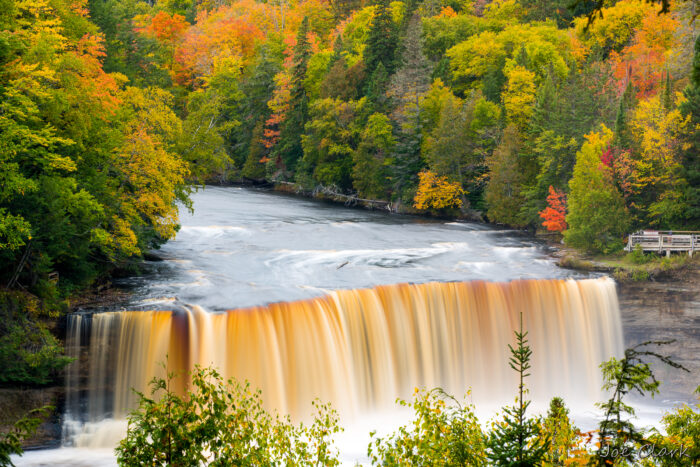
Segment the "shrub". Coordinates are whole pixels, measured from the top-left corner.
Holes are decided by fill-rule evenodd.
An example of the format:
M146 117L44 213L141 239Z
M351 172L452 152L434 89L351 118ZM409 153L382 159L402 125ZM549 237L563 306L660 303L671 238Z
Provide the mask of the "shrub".
M47 313L36 299L28 295L17 292L0 292L0 369L0 384L17 384L44 385L55 381L61 369L71 362L71 358L64 356L62 346L41 321L40 316Z
M643 282L649 280L650 276L649 272L645 270L635 270L632 274L632 280L638 282Z
M662 419L662 424L667 436L657 433L653 434L649 439L656 447L659 453L663 448L666 453L674 453L658 459L661 466L668 467L683 465L697 465L700 460L700 400L695 407L684 404L675 410L664 415ZM696 390L696 394L700 395L700 385Z
M314 403L316 414L310 426L292 424L289 417L272 416L263 409L260 391L253 391L248 383L242 384L232 380L224 382L218 372L211 368L196 367L191 374L191 388L182 398L170 389L174 374L169 374L166 379L156 378L151 382L151 398L139 392L140 406L129 417L127 435L116 448L119 465L172 465L187 466L208 465L212 466L305 465L333 466L340 465L329 438L339 431L337 413L327 405Z
M13 454L21 455L23 453L22 442L34 434L44 418L53 410L53 406L45 406L41 408L32 410L14 424L7 433L0 433L0 466L13 466L10 456Z
M654 259L652 254L645 254L642 249L640 244L635 246L635 248L626 256L631 263L640 265L645 264L650 262Z
M420 391L416 389L412 402L399 400L399 404L413 409L416 416L410 427L400 427L398 431L386 438L374 438L376 432L370 433L373 439L368 447L368 456L374 465L408 465L421 466L444 465L463 465L478 466L485 465L485 444L486 438L473 411L473 406L460 403L437 387L429 391Z

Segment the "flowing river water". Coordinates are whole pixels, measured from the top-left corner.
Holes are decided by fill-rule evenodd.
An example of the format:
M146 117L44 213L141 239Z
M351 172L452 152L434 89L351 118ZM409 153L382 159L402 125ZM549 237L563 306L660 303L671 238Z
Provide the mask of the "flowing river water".
M662 370L662 394L653 401L637 400L642 420L654 420L679 401L690 402L698 364L700 309L696 284L678 291L642 286L619 289L613 279L559 268L543 243L521 233L475 223L450 222L352 209L249 188L208 188L193 195L195 213L182 212L179 235L156 252L163 260L150 262L147 273L120 283L132 292L122 311L88 310L68 318L67 350L80 359L68 372L64 418L64 448L30 452L15 460L18 465L114 465L113 447L125 433L125 416L137 403L130 388L144 390L166 356L172 369L191 368L195 363L216 365L224 375L248 380L262 389L266 407L303 419L310 411L313 398L329 401L339 411L346 430L337 440L345 463L363 462L369 430L389 431L409 416L394 405L396 397L409 397L414 387L441 387L459 396L471 388L470 400L485 420L501 405L512 402L516 388L515 376L507 365L508 347L521 310L533 352L533 370L529 383L535 409L543 410L551 396L563 396L580 424L592 428L595 415L593 403L602 398L598 365L612 356L620 356L624 346L650 339L680 338L682 343L668 349L695 373L689 376Z

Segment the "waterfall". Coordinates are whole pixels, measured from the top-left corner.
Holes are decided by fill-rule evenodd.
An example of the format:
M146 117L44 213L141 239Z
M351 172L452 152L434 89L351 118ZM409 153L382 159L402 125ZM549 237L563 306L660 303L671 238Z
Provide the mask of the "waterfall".
M316 398L332 404L345 418L367 411L392 407L397 397L409 397L414 388L440 387L460 397L471 387L471 398L477 406L483 402L511 403L517 387L516 374L508 366L508 345L513 343L521 311L533 355L529 386L532 399L545 401L555 395L588 402L601 399L599 363L622 353L622 332L614 280L604 278L581 280L521 280L499 284L485 281L387 285L369 289L339 290L322 297L210 314L196 306L183 312L163 311L117 312L70 316L67 348L78 357L81 348L87 349L88 369L81 375L74 367L67 372L67 417L93 423L105 419L123 420L138 401L132 389L146 393L152 376L164 376L166 371L190 369L196 364L216 366L225 378L246 379L261 389L267 408L302 418L311 411L311 401ZM75 391L85 390L87 405L80 409ZM77 444L88 444L92 441L73 441Z

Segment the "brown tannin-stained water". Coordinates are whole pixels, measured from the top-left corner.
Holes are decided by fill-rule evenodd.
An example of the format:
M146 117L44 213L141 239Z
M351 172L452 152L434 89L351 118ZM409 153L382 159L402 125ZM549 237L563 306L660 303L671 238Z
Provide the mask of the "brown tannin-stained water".
M614 280L558 268L543 244L519 233L473 223L447 222L349 209L272 193L238 188L208 188L194 196L195 214L183 213L180 233L157 252L164 261L150 263L148 274L124 281L134 294L123 310L70 316L67 349L83 359L68 372L64 449L31 453L17 460L18 465L114 465L111 449L125 433L125 416L137 404L131 388L144 391L151 377L164 374L160 366L167 354L170 369L190 369L196 364L217 366L224 375L248 380L262 389L267 407L302 419L310 413L313 398L330 402L341 414L341 422L348 430L337 442L347 465L364 460L369 430L391 431L408 416L396 408L395 398L409 396L415 387L441 387L460 397L472 388L470 399L485 422L499 406L512 403L518 383L508 365L508 348L521 310L533 353L533 368L528 382L534 409L544 410L551 396L563 396L581 425L593 426L595 414L593 403L602 398L599 364L612 356L620 356L625 345L651 339L680 337L686 341L669 350L697 370L698 328L697 296L667 294L656 303L648 297L663 295L663 290L622 288L620 308ZM663 373L674 386L662 385L662 398L638 402L652 421L676 401L692 401L692 376ZM656 309L676 296L680 312Z
M138 401L130 388L146 393L148 381L156 374L165 374L158 364L168 357L169 370L192 369L195 364L216 366L224 376L249 381L264 392L267 407L302 419L316 397L332 403L346 421L366 411L390 408L397 397L408 397L414 388L440 387L457 395L471 386L474 401L509 401L517 383L515 373L505 364L521 311L533 350L532 377L529 385L534 398L546 401L557 393L592 403L600 397L601 378L597 366L612 355L622 354L622 336L614 282L608 278L584 280L532 280L497 283L483 281L382 286L372 289L339 290L323 297L211 314L198 307L182 312L145 311L100 313L91 317L78 315L71 319L72 342L77 339L86 323L91 329L89 347L89 379L88 412L90 421L100 421L106 414L123 419Z

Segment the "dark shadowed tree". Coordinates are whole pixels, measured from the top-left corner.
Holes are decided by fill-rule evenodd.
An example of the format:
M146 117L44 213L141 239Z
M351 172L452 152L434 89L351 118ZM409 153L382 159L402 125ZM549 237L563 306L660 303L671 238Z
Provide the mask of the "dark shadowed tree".
M309 26L309 17L304 17L298 31L293 58L294 62L292 71L289 109L281 129L280 138L277 150L288 170L294 171L297 162L303 155L301 137L304 131L304 127L308 119L309 105L309 97L304 85L309 60L312 54L311 46L308 38Z
M695 45L695 54L691 78L691 83L684 92L686 100L681 106L681 112L690 120L683 138L685 145L682 155L682 175L687 183L684 196L687 207L686 217L689 226L700 229L700 37L697 37Z
M393 22L388 0L379 0L376 6L376 11L371 24L369 34L363 54L363 60L365 64L367 73L367 81L365 85L366 93L378 95L380 91L378 85L386 86L388 77L392 75L396 67L396 58L395 54L398 41L398 34L397 29ZM382 83L376 82L385 75ZM384 71L379 73L380 64Z

